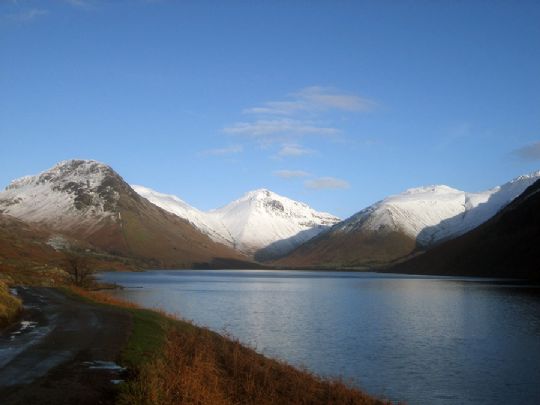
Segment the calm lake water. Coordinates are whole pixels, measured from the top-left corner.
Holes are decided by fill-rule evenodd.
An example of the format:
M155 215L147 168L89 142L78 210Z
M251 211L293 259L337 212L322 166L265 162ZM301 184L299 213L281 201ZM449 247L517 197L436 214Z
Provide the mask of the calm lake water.
M103 273L100 279L127 287L111 294L151 307L159 307L219 332L225 331L267 355L282 359L294 365L303 365L321 375L342 376L370 393L413 404L540 404L540 290L499 281L464 278L436 278L368 273L289 271L198 271L152 271L141 273Z

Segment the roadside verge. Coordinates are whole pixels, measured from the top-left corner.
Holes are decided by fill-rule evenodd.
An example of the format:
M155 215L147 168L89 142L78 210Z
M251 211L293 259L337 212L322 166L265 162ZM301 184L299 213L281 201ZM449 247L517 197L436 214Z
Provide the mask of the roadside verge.
M124 405L148 404L159 405L184 404L280 404L388 404L389 402L379 400L337 379L324 379L304 370L300 370L280 361L268 358L236 341L161 312L140 308L133 304L115 299L103 293L72 289L71 291L89 300L123 308L131 314L133 323L132 331L121 356L121 363L129 368L128 379L121 387L117 403Z

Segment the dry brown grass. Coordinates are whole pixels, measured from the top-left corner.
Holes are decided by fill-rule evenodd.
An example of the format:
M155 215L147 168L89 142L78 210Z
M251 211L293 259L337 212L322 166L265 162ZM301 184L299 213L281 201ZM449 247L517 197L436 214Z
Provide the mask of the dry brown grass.
M69 285L69 290L78 295L87 299L98 302L104 304L111 305L124 308L141 308L136 304L129 301L119 299L111 296L111 295L97 291L93 291L82 288L73 285Z
M169 330L165 345L161 353L152 360L142 366L137 377L127 385L119 400L120 404L158 405L189 404L209 405L252 404L383 404L384 402L373 398L336 380L326 380L278 361L267 358L238 343L202 328L183 328Z
M0 280L0 328L5 326L14 321L22 310L22 303L20 299L10 294L8 285L4 282Z
M167 330L166 335L161 336L161 343L149 359L141 362L129 361L136 367L132 372L132 376L123 387L117 402L122 405L212 405L255 404L259 405L280 404L298 405L303 404L387 404L391 403L373 398L359 390L351 387L339 380L324 379L306 371L297 369L283 362L268 358L232 339L175 318L167 313L140 309L136 304L114 298L105 293L70 287L73 292L91 300L128 309L135 315L135 328L137 324L136 314L142 311L164 320L159 325ZM135 341L140 341L140 330L132 334Z

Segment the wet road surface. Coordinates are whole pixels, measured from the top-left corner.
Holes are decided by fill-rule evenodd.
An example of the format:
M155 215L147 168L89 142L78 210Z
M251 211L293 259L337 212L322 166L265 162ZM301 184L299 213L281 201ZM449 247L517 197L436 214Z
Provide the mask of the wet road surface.
M25 310L20 322L3 331L0 336L0 396L2 404L104 404L113 403L116 388L114 383L123 378L124 370L115 363L131 329L131 319L128 313L119 309L85 302L65 294L60 290L42 287L18 287L14 291L24 302Z

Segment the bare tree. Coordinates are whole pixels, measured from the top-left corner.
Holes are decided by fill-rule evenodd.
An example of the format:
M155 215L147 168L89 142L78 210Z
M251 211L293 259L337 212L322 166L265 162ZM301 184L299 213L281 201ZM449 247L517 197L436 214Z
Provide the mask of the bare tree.
M77 286L84 287L90 285L93 280L94 271L90 265L87 258L83 256L71 253L67 253L66 256L64 266L65 271L68 273L70 281Z

